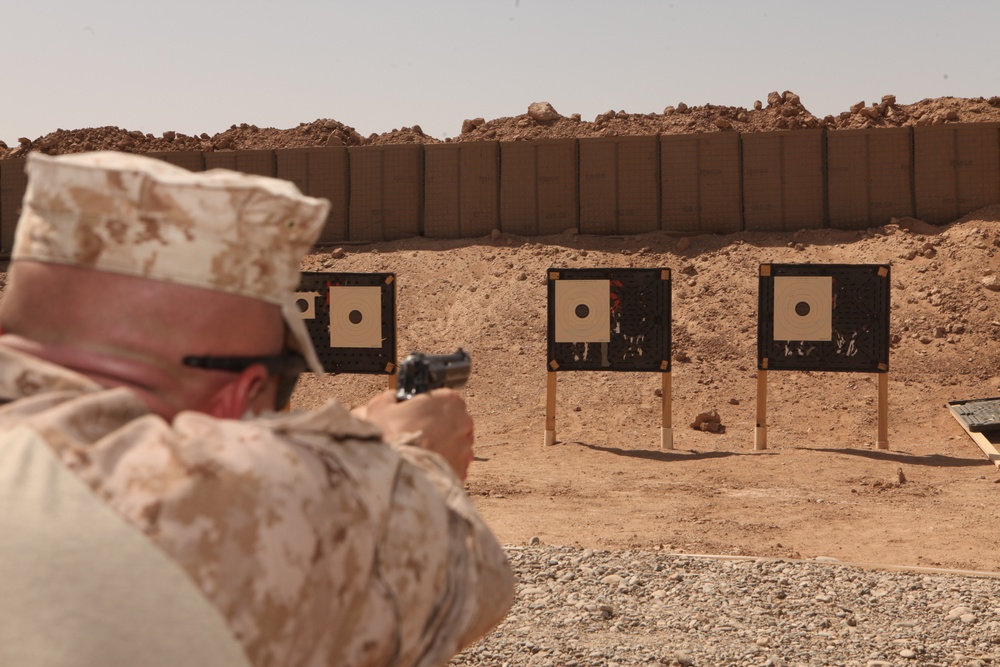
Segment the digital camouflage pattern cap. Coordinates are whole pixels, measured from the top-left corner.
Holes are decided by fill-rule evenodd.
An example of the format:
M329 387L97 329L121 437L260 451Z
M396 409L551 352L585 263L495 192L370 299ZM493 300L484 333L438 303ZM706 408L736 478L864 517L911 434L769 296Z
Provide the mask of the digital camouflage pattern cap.
M320 234L330 206L329 201L305 196L289 181L219 169L195 173L152 157L107 151L56 156L29 153L26 166L28 183L11 259L56 263L221 291L258 299L280 306L295 345L315 373L324 372L294 299L300 283L300 263Z

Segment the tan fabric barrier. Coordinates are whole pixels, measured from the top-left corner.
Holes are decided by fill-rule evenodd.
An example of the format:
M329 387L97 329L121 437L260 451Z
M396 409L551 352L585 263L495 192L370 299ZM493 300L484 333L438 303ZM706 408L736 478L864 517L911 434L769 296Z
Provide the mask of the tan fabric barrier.
M827 135L827 174L830 227L844 229L862 229L887 224L892 217L913 216L911 132L909 128L872 129L831 131Z
M424 235L429 237L464 238L483 236L499 227L499 142L470 142L463 143L428 144L424 146Z
M656 136L637 137L591 138L579 139L580 232L594 234L634 234L659 230L659 183L658 144Z
M275 162L274 151L268 150L246 150L242 151L218 151L204 153L205 169L208 170L216 168L220 168L269 177L275 177Z
M223 168L292 180L307 194L328 198L334 204L319 243L384 241L413 236L468 238L483 236L495 229L521 235L555 235L573 227L590 234L632 234L660 230L681 234L786 231L825 227L859 229L887 224L893 217L912 216L940 225L1000 200L1000 122L857 130L804 130L758 133L716 132L700 134L497 142L483 142L238 151L155 153L151 155L191 170ZM22 159L0 160L0 253L9 255L26 185Z
M578 208L579 204L577 170L577 141L572 138L519 142L504 142L500 144L501 165L500 186L500 229L505 232L526 235L545 235L559 233L579 225Z
M0 252L8 254L12 251L15 231L27 185L27 177L24 171L26 160L22 159L11 159L9 160L0 160Z
M741 135L744 215L744 228L748 231L794 231L800 229L822 228L825 224L823 138L823 130L798 130Z
M988 204L1000 202L1000 123L925 126L913 128L916 217L932 224L947 223Z
M328 199L332 204L323 230L318 239L317 244L334 243L347 240L349 177L347 147L326 147L283 149L275 150L276 177L293 182L303 194Z
M683 233L729 233L742 231L742 207L739 134L732 131L706 134L661 136L660 141L661 185L661 226L664 231Z
M348 148L350 176L350 196L348 234L349 240L363 242L385 241L420 235L423 185L422 163L423 151L419 144Z
M147 156L157 158L174 165L179 166L193 172L205 171L205 160L204 153L200 151L161 151L148 153Z

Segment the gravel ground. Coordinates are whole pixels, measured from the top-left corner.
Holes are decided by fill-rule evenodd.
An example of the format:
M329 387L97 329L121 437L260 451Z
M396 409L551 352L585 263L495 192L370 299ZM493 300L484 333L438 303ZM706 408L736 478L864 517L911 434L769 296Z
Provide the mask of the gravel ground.
M755 667L935 665L962 666L1000 664L1000 577L976 573L951 573L868 568L842 564L832 560L727 559L649 551L602 551L536 545L506 548L519 582L514 608L496 630L453 660L452 666L624 667L629 666L751 666Z

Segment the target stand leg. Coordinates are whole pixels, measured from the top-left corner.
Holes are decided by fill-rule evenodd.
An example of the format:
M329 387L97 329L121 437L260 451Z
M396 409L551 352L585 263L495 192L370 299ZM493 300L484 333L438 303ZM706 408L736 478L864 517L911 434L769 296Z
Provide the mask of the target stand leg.
M555 430L556 385L557 373L553 371L546 373L547 377L546 416L545 431L543 446L547 446L554 445L556 441Z
M889 449L888 436L888 372L878 374L877 439L875 448L885 450Z
M759 369L757 372L757 415L754 445L754 450L767 450L767 416L766 411L767 375L767 370Z
M672 409L672 383L670 371L662 374L662 383L661 387L662 399L662 408L661 433L660 450L673 450Z

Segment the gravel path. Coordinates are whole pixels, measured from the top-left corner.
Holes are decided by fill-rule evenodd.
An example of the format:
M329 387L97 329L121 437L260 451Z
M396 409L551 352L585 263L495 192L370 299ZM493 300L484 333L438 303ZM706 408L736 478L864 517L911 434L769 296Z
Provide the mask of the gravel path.
M815 666L887 667L896 665L963 666L1000 664L1000 577L869 569L827 561L792 561L765 559L722 559L647 551L600 551L538 545L506 548L519 582L514 608L496 630L452 661L451 665L506 667L724 666L780 667Z

